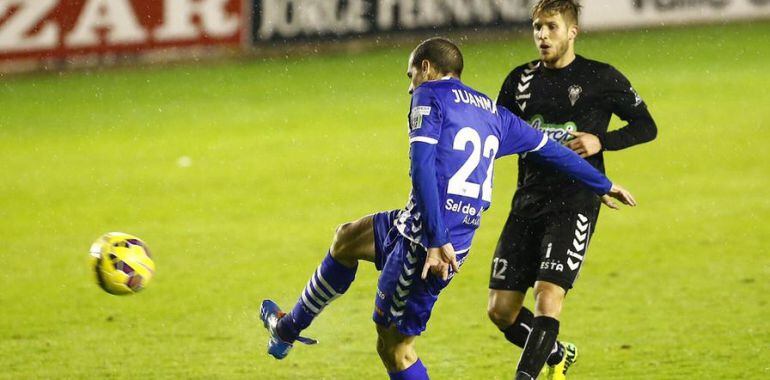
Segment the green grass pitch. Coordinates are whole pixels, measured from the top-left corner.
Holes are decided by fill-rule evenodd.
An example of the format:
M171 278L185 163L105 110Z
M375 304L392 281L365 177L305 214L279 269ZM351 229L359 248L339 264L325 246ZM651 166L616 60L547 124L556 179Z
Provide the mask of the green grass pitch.
M364 264L348 294L329 307L307 333L321 341L316 347L298 347L281 363L265 355L266 334L258 324L257 308L266 296L289 308L328 247L336 225L369 213L404 206L409 188L406 128L407 95L406 58L412 44L352 56L262 60L3 78L0 82L0 374L0 378L120 378L377 379L386 377L375 351L375 330L371 318L377 272ZM616 212L604 210L582 275L565 303L561 338L579 343L582 354L571 379L645 379L770 378L770 190L770 74L770 23L582 35L578 53L614 64L629 77L656 117L661 132L654 143L606 155L609 176L634 191L641 206ZM506 343L486 317L487 280L491 255L515 186L516 158L498 161L493 205L476 237L469 262L442 296L417 350L435 379L510 379L520 351ZM131 297L113 297L98 289L86 264L89 245L99 234L114 230L136 234L146 240L156 256L158 275L146 291ZM529 38L512 36L509 42L464 43L467 83L494 96L512 66L536 56ZM189 168L177 165L183 155L192 159Z

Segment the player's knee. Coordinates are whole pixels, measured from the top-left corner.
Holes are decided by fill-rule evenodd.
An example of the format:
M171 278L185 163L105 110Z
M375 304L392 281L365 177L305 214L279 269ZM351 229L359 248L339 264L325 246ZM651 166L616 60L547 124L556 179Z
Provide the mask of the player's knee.
M416 361L416 358L412 358L408 351L409 350L396 350L386 347L379 351L378 352L382 362L388 370L388 372L396 372L405 370Z
M331 249L331 253L334 258L340 260L347 260L352 259L351 254L351 242L353 239L353 229L354 231L353 223L345 223L337 227Z
M490 320L500 329L504 329L510 326L515 322L522 307L524 297L524 293L516 292L505 292L494 290L490 290L488 301L487 314Z
M566 293L566 291L560 286L552 283L544 282L538 282L534 288L534 294L536 299L541 299L551 301L559 301L563 299Z
M385 362L385 358L387 357L387 353L385 343L383 339L378 337L377 342L377 352L381 359ZM388 363L386 363L387 367Z
M389 372L393 372L397 370L398 356L394 347L389 345L382 339L378 339L377 344L377 352L382 362Z
M388 344L384 339L378 339L377 346L377 351L382 362L389 372L403 371L416 361L416 355L412 349L408 345L402 344Z
M506 307L496 304L489 304L487 310L487 314L492 323L493 323L499 328L506 328L514 323L518 314L519 310Z
M549 284L536 285L534 290L536 302L535 307L537 315L546 315L557 319L560 314L565 295L566 294L564 289L557 285L548 283Z

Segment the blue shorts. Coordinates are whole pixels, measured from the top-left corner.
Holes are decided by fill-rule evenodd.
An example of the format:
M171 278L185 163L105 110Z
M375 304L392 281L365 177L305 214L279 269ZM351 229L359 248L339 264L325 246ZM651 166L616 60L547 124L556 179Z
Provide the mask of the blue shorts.
M429 273L427 280L420 279L427 251L421 245L414 243L401 235L396 229L393 223L397 218L401 210L394 210L375 214L373 222L375 245L375 265L380 272L373 316L374 323L384 326L395 325L399 332L407 336L420 335L426 328L431 312L440 292L449 284L454 274L450 267L449 277L446 281ZM462 265L467 253L457 255L458 264Z

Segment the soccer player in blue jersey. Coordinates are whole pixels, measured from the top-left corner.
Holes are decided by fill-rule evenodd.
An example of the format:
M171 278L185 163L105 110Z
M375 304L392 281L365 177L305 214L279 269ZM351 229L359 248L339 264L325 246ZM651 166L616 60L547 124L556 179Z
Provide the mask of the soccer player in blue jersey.
M346 291L354 279L359 261L373 262L380 272L373 317L378 333L377 351L391 379L428 379L427 371L414 350L415 339L424 330L440 291L447 286L464 261L484 211L490 207L494 159L508 155L528 154L575 178L596 193L611 207L617 208L610 196L632 206L636 203L627 191L611 183L607 178L572 151L552 141L488 97L463 84L459 79L463 69L462 53L451 41L441 38L432 38L421 43L410 55L407 74L411 82L409 89L412 96L409 118L411 194L405 209L376 213L339 227L327 255L309 280L298 301L289 313L284 313L271 299L262 302L261 318L269 332L268 353L278 359L285 358L295 341L313 345L316 341L299 335L327 305Z

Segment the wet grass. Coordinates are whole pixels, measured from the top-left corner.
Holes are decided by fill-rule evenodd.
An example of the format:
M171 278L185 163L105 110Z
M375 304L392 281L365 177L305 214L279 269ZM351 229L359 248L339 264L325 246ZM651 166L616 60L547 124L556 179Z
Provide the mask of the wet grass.
M0 306L0 378L293 378L362 379L386 377L375 352L375 329L370 319L377 272L363 265L351 290L326 311L308 333L322 341L317 347L300 347L281 363L264 355L265 333L258 327L256 311L261 298L270 297L290 306L326 250L335 225L374 211L402 207L409 189L405 123L408 100L404 72L408 48L392 48L356 56L258 60L247 62L23 77L0 82L0 242ZM583 356L572 372L572 379L770 378L769 259L766 240L770 233L769 167L770 79L768 72L770 23L585 35L578 44L581 55L611 62L627 75L648 104L660 127L659 139L652 144L606 155L609 176L635 191L641 207L619 212L603 211L586 266L564 309L561 337L579 344ZM472 257L439 302L426 334L418 341L418 351L435 379L511 379L519 354L485 318L488 266L515 184L515 158L497 163L494 203L475 239ZM159 275L144 293L123 299L100 292L85 262L90 241L110 229L141 235L155 251ZM494 96L508 69L535 56L529 40L517 39L510 42L466 43L466 82ZM183 155L191 159L189 168L177 165Z

